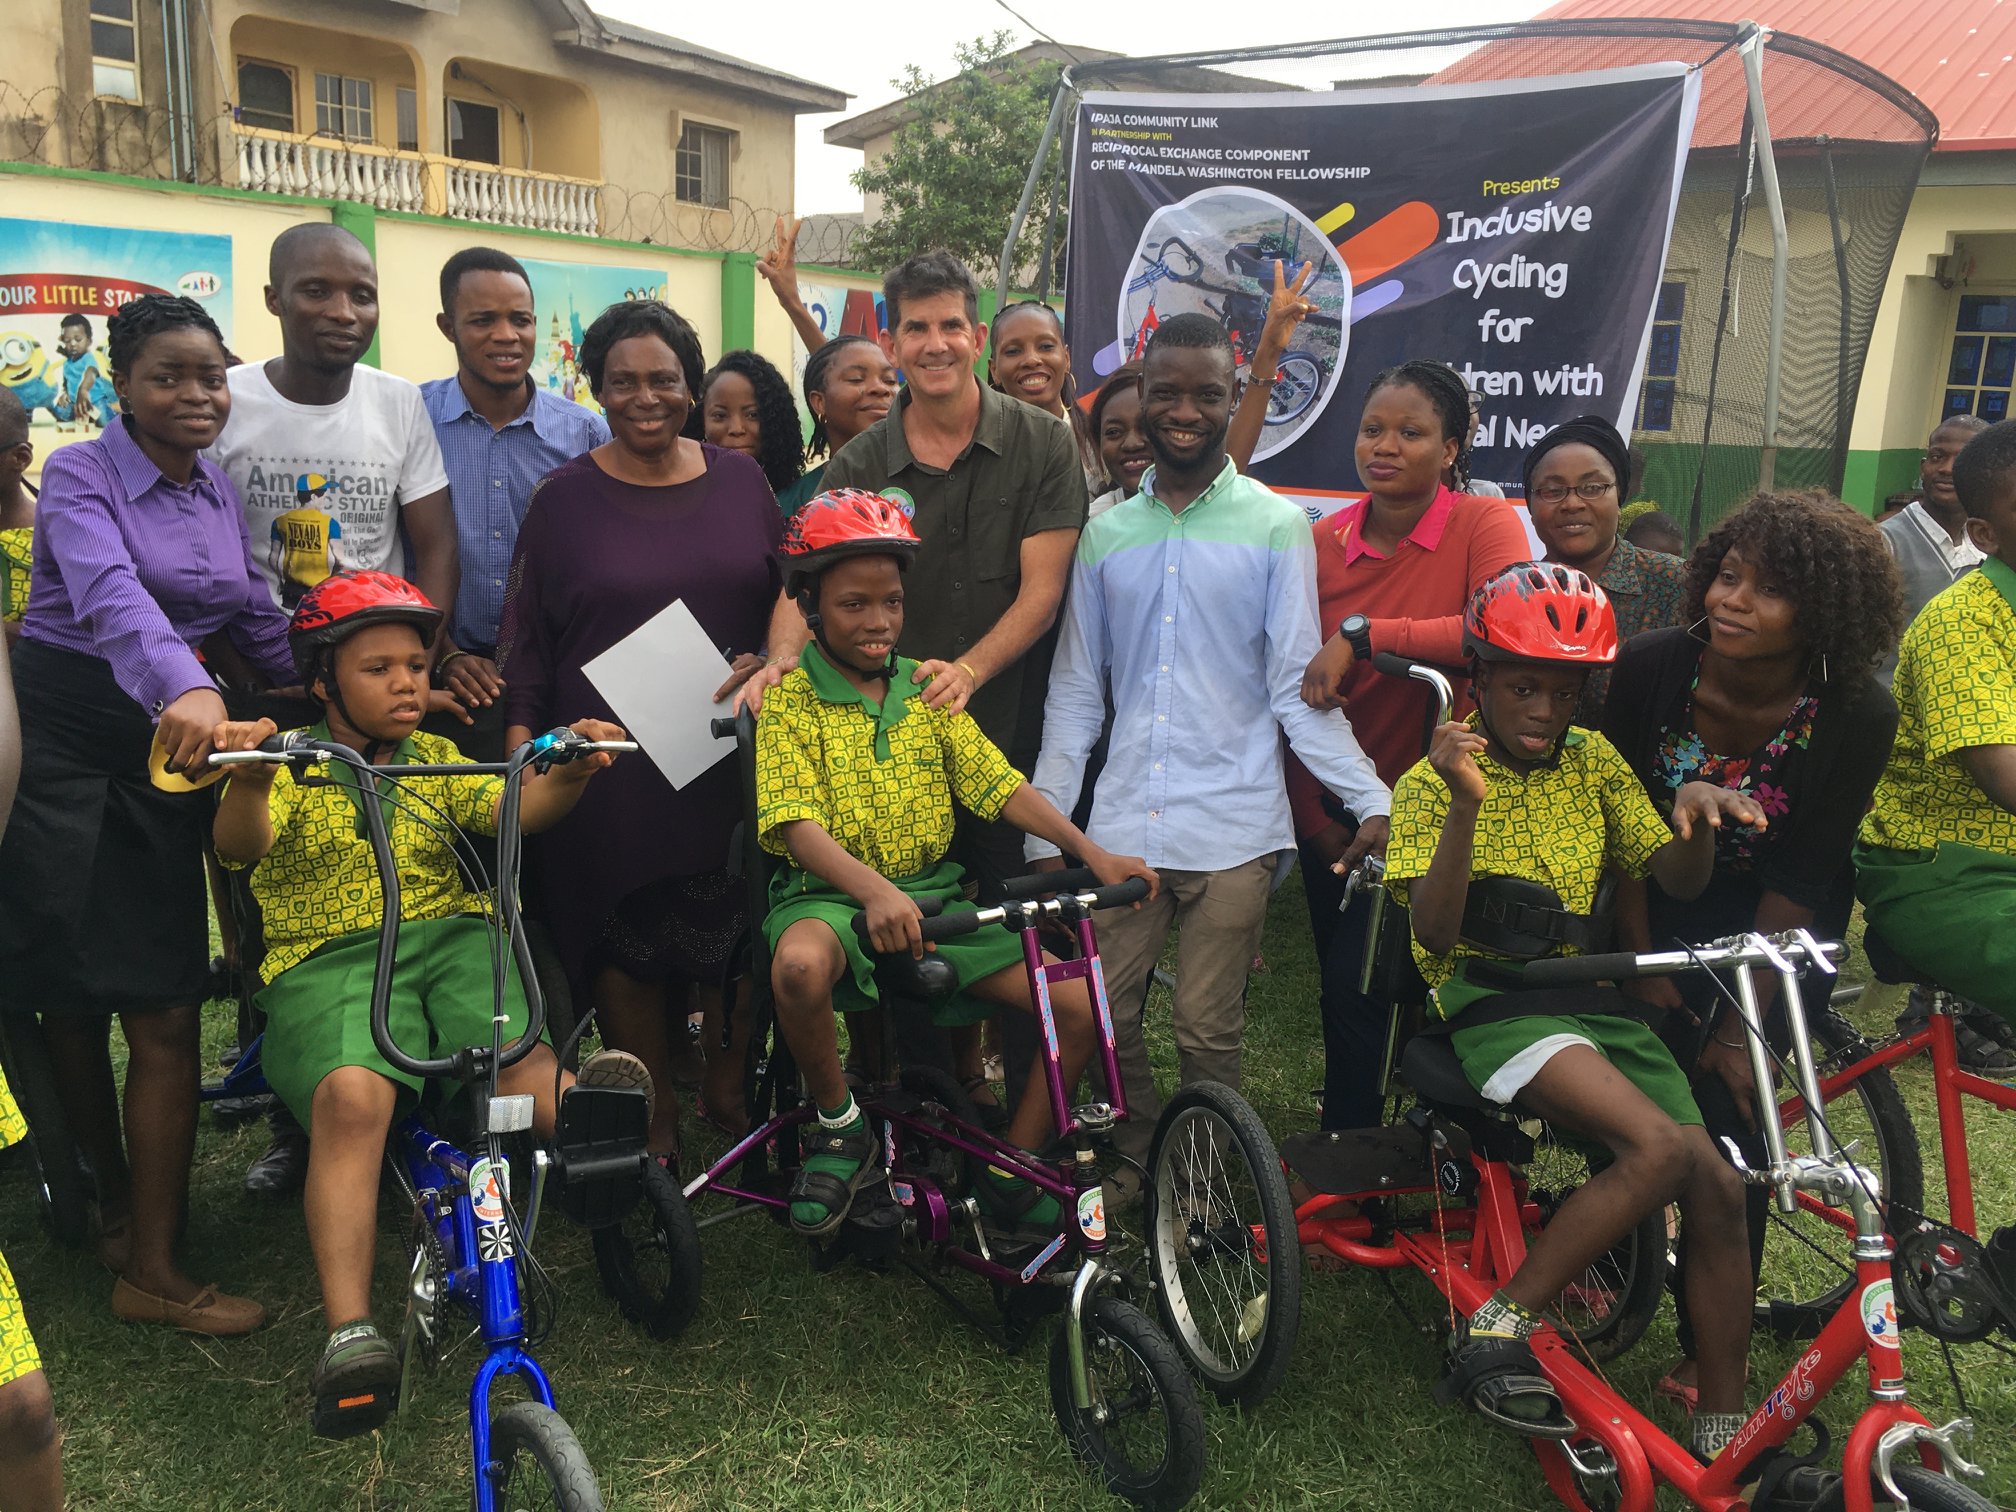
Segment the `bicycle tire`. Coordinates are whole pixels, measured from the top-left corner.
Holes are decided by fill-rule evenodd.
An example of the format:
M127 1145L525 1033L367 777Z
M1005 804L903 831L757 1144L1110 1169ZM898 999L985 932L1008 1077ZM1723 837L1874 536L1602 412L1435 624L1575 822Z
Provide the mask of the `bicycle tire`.
M605 1504L594 1470L571 1427L554 1410L534 1401L517 1401L495 1412L491 1420L491 1465L484 1467L497 1491L500 1506L519 1509L551 1508L556 1512L604 1512ZM547 1499L534 1502L527 1494L536 1489L546 1493Z
M1149 1156L1145 1212L1157 1314L1176 1349L1218 1400L1251 1408L1273 1394L1286 1374L1299 1330L1303 1265L1292 1204L1277 1151L1255 1111L1232 1088L1203 1081L1181 1089L1158 1118Z
M1996 1503L1967 1486L1917 1464L1893 1464L1893 1477L1900 1491L1904 1493L1913 1512L1997 1512ZM1838 1481L1816 1504L1814 1512L1842 1512L1846 1505L1844 1481ZM1879 1480L1872 1476L1873 1512L1894 1512L1900 1505L1890 1497Z
M1658 1312L1666 1287L1669 1254L1663 1206L1649 1214L1624 1239L1596 1260L1549 1311L1566 1336L1599 1363L1618 1358L1640 1340ZM1529 1192L1542 1211L1541 1227L1595 1172L1587 1153L1543 1128L1534 1158L1527 1168Z
M1767 1211L1764 1257L1758 1287L1754 1324L1785 1340L1815 1337L1846 1296L1854 1281L1847 1263L1847 1231L1818 1217L1812 1207L1789 1219L1773 1205ZM1827 1123L1841 1144L1859 1140L1856 1161L1875 1170L1885 1204L1916 1214L1923 1211L1924 1183L1922 1152L1909 1112L1887 1068L1870 1068L1840 1089L1826 1104ZM1817 1070L1823 1079L1869 1054L1868 1043L1849 1021L1830 1011L1809 1017ZM1811 1149L1804 1135L1809 1123L1803 1115L1786 1121L1788 1154L1797 1155ZM1817 1256L1802 1238L1823 1247Z
M1274 426L1290 424L1301 418L1315 402L1322 390L1323 374L1320 361L1313 353L1297 350L1286 353L1277 366L1275 385L1270 397L1265 419L1265 425Z
M684 1331L697 1315L702 1294L703 1264L699 1232L676 1178L656 1160L646 1157L640 1169L644 1200L620 1222L590 1231L602 1285L624 1316L657 1341L670 1340Z
M80 1249L90 1242L97 1196L95 1184L68 1126L39 1022L29 1015L0 1015L0 1065L29 1130L23 1148L30 1162L41 1215L53 1238L66 1247Z
M1107 1419L1097 1422L1094 1408L1082 1411L1072 1403L1066 1319L1061 1320L1052 1341L1048 1376L1053 1412L1075 1454L1098 1472L1109 1491L1151 1512L1174 1512L1188 1503L1201 1485L1205 1451L1203 1412L1180 1354L1143 1311L1117 1297L1101 1294L1088 1303L1084 1320L1086 1355ZM1145 1422L1150 1411L1161 1419L1160 1444L1152 1429L1138 1445L1120 1435L1131 1418Z

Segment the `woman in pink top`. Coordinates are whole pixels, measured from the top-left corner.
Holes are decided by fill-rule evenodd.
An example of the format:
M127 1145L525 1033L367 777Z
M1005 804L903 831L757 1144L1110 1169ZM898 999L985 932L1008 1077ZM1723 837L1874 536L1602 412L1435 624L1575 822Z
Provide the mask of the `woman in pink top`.
M1325 644L1304 675L1303 698L1315 707L1347 707L1354 733L1389 787L1422 755L1424 692L1419 683L1379 675L1368 663L1375 649L1460 669L1462 612L1476 586L1531 553L1516 512L1501 500L1455 493L1442 483L1445 470L1466 471L1470 417L1469 392L1458 374L1441 362L1411 361L1381 373L1368 391L1355 446L1356 464L1369 496L1318 522L1315 531L1319 598ZM1342 881L1329 869L1353 838L1349 822L1291 757L1289 777L1312 927L1322 970L1322 1018L1326 1056L1322 1128L1369 1128L1380 1122L1386 1012L1359 992L1368 899L1339 914ZM1467 694L1467 678L1454 674L1458 689Z

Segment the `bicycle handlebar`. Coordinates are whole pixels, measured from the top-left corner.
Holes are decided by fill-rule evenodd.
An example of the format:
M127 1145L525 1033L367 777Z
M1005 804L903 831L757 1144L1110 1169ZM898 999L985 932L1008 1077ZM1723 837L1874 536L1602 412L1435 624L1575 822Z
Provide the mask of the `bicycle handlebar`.
M1744 937L1683 951L1645 953L1619 952L1543 959L1526 963L1519 972L1523 988L1560 987L1673 975L1694 970L1742 966L1777 966L1770 953ZM1815 950L1793 935L1768 940L1783 961L1795 964L1814 964ZM1818 957L1830 964L1845 955L1845 947L1838 942L1816 942Z
M488 1047L465 1047L446 1057L422 1058L409 1055L396 1044L390 1032L389 1005L401 911L399 873L381 803L359 803L379 877L383 907L369 1018L374 1045L389 1064L411 1075L428 1078L475 1075L488 1058ZM461 763L396 767L399 777L501 774L506 778L497 834L499 858L517 854L521 776L527 768L545 769L596 751L627 752L639 749L634 741L594 742L563 726L521 745L500 764ZM346 765L376 792L380 772L356 750L333 740L318 740L297 732L267 738L256 750L212 753L208 762L218 766L252 764L307 765L333 761ZM515 1064L532 1051L545 1027L545 1003L519 913L518 889L498 881L498 908L523 982L528 1010L525 1031L497 1054L496 1070Z
M1100 885L1097 876L1090 868L1080 867L1032 874L1009 880L1001 886L1003 898L1019 900L1033 899L1056 893L1095 889Z
M928 943L962 936L986 927L1006 922L1011 913L1027 917L1042 915L1061 918L1068 903L1091 912L1135 903L1148 895L1148 882L1135 876L1115 885L1086 890L1038 901L1016 901L979 910L941 915L931 908L919 927L923 940ZM861 941L872 950L865 914L856 914L852 924ZM920 910L925 908L927 900L919 900Z

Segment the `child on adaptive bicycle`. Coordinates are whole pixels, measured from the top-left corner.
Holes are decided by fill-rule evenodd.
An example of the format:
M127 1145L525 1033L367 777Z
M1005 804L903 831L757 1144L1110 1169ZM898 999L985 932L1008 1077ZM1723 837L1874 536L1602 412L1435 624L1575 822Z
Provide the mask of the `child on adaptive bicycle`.
M370 1299L380 1168L391 1123L423 1091L421 1080L387 1064L373 1042L369 1018L383 900L355 773L331 764L326 783L298 780L290 767L236 766L216 813L214 844L225 867L258 866L250 884L266 920L265 986L255 1001L267 1017L261 1064L268 1083L311 1133L304 1211L331 1333L311 1379L316 1432L342 1438L380 1425L395 1404L401 1362L371 1321ZM495 931L463 880L445 824L494 834L504 790L502 776L472 773L469 777L419 777L379 795L399 869L401 919L390 1013L393 1038L431 1055L493 1041ZM381 768L462 762L453 743L418 731L428 703L431 641L443 616L415 587L386 573L364 571L335 574L307 592L292 615L289 640L303 684L324 709L324 720L306 733L347 745ZM548 829L573 807L587 779L614 758L599 752L523 779L520 814L526 832ZM532 1094L536 1132L551 1137L557 1090L573 1083L543 1043L497 1077L499 1094ZM584 1082L649 1087L636 1059L606 1051L582 1067ZM272 720L219 724L212 738L218 751L250 750L277 731ZM528 1010L514 965L503 1002L506 1042L523 1031ZM585 719L572 727L591 741L624 738L614 725Z
M814 636L795 670L766 698L757 733L757 804L760 843L791 862L773 881L764 932L772 953L772 984L778 1023L819 1110L791 1196L790 1222L803 1235L826 1236L845 1219L854 1195L879 1170L878 1143L843 1077L832 1010L869 1008L875 1001L873 961L852 925L857 912L865 916L874 952L923 957L920 900L961 911L962 870L944 859L954 833L954 800L985 820L1000 817L1082 858L1103 884L1156 876L1141 860L1102 851L1026 783L968 716L929 709L912 679L917 664L894 651L903 627L903 572L920 543L897 504L871 492L839 490L814 498L789 522L782 545L788 583ZM1032 1010L1020 938L1004 930L983 930L933 947L956 976L958 991L939 1011L940 1022L969 1022L1001 1004ZM1055 1229L1058 1204L1024 1180L988 1167L976 1183L983 1207L1012 1230ZM1051 988L1065 1086L1075 1085L1093 1049L1093 1012L1084 982ZM1040 1064L1027 1085L1005 1136L1020 1149L1037 1149L1052 1129Z
M1740 1179L1710 1144L1684 1075L1632 1002L1610 985L1543 992L1520 990L1514 962L1595 945L1599 923L1591 914L1606 867L1656 879L1670 896L1694 898L1711 880L1714 832L1725 820L1764 826L1764 811L1746 795L1693 782L1677 790L1670 831L1626 762L1600 734L1569 727L1588 673L1616 660L1615 623L1607 598L1584 573L1552 564L1517 563L1491 578L1474 593L1463 622L1478 712L1437 729L1428 757L1404 774L1395 791L1386 879L1411 912L1415 959L1433 990L1431 1032L1447 1033L1466 1076L1488 1101L1520 1104L1558 1129L1602 1144L1615 1156L1536 1233L1516 1274L1456 1330L1441 1398L1463 1400L1488 1421L1528 1436L1564 1436L1570 1425L1527 1340L1564 1288L1658 1207L1677 1199L1688 1227L1700 1370L1693 1448L1708 1459L1741 1427L1751 1285Z

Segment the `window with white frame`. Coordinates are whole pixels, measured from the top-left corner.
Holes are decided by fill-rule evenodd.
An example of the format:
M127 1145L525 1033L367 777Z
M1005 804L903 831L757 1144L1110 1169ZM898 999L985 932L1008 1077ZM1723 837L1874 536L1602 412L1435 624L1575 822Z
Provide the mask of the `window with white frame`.
M238 120L244 126L287 133L296 132L293 71L279 65L252 59L241 59L237 67Z
M375 140L374 85L371 80L318 72L316 76L316 128L318 133L339 137L347 141L368 142Z
M732 132L686 122L682 127L675 155L675 195L678 200L714 208L724 208L728 200L728 170Z
M93 73L93 91L96 96L115 98L138 103L141 97L137 66L137 36L134 18L134 0L90 0L89 19Z

